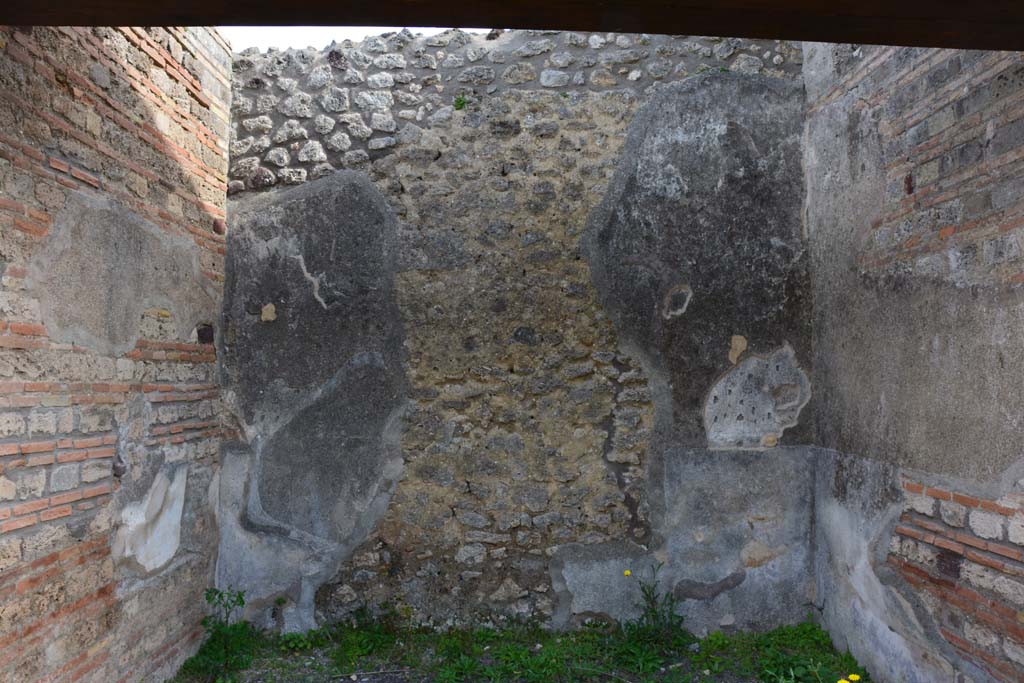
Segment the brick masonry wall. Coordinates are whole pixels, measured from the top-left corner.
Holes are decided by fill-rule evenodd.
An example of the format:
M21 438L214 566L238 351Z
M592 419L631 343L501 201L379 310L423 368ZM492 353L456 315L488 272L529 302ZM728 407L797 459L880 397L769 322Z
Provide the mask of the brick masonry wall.
M1024 506L1024 493L1011 494L996 500L986 500L905 479L902 484L905 494L904 511L896 527L888 560L921 597L936 623L941 637L1000 681L1018 681L1024 678Z
M841 95L855 89L865 93L864 108L877 107L882 142L886 206L864 237L859 262L865 271L876 273L914 272L916 276L943 280L962 285L1024 281L1024 264L1021 259L1024 234L1024 65L1020 53L864 47L849 59L849 72L813 104L809 116Z
M810 44L805 45L805 82L809 101L805 158L808 181L808 220L815 285L816 389L823 398L817 415L819 445L876 461L869 469L889 480L872 491L854 468L838 468L826 505L840 505L859 522L855 535L831 538L833 556L862 540L878 549L868 582L880 580L900 596L883 605L855 586L867 584L859 569L836 569L835 594L820 597L870 612L870 618L830 613L833 633L845 632L857 655L897 680L902 665L908 679L934 667L951 680L1019 681L1024 677L1024 519L1019 471L1021 383L1019 331L1024 310L1024 56L1018 53ZM872 619L887 626L873 632Z
M211 292L219 291L223 268L230 54L217 33L204 29L25 28L0 27L0 681L146 681L165 679L196 646L203 609L202 592L210 583L217 536L206 496L224 429L220 413L214 347L205 329L184 336L176 324L174 306L155 301L138 302L142 315L131 322L133 343L127 351L110 354L55 332L31 275L33 265L55 247L72 200L102 201L185 245ZM129 537L118 551L116 537L125 533L125 506L143 499L157 472L170 466L188 468L178 543L171 558L154 569L144 568L125 548L141 543ZM107 257L145 274L158 271L165 264L148 262L146 253L91 254L97 270L110 268ZM117 291L102 299L112 311L144 296L142 291Z

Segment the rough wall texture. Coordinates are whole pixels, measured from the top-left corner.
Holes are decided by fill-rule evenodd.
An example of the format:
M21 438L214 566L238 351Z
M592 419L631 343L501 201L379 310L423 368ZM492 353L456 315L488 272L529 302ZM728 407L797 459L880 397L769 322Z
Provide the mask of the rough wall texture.
M981 680L1020 680L1024 674L1020 620L1024 602L1020 498L1022 373L1024 310L1023 259L1024 62L1019 54L821 45L805 45L805 78L810 108L806 130L807 228L813 256L816 418L820 445L845 453L819 472L818 527L822 562L819 597L832 630L890 680L940 680L963 674Z
M552 31L497 31L486 37L454 30L433 36L414 35L408 31L315 49L260 52L250 49L237 56L234 63L233 134L231 145L231 192L305 182L342 167L368 170L370 161L397 152L420 127L448 127L456 110L477 112L508 92L539 91L576 99L586 93L648 94L653 86L711 70L788 77L800 74L801 48L779 41L753 41L656 35L581 34ZM557 122L525 117L498 123L509 128L495 131L497 139L512 143L521 130L558 142Z
M316 50L242 54L236 61L232 228L261 238L237 237L244 253L269 259L309 225L308 250L324 254L345 243L360 213L270 217L295 191L245 192L307 181L311 192L338 202L367 174L399 220L394 240L396 316L380 305L325 311L309 281L339 281L326 256L306 273L261 279L248 257L230 258L225 311L268 340L280 329L280 357L344 360L346 352L316 351L319 320L331 321L341 339L360 336L364 318L402 327L405 416L400 423L401 477L378 524L368 508L342 512L355 527L374 526L359 549L322 556L314 577L302 578L294 562L270 579L227 568L228 546L221 543L222 585L249 581L263 600L253 611L263 623L309 624L314 616L304 594L325 567L337 572L320 590L316 605L323 617L339 616L364 603L396 602L416 619L435 623L533 615L565 627L591 615L630 616L638 588L621 575L666 561L665 588L678 593L696 629L773 624L803 617L810 587L810 468L801 449L778 449L778 458L732 451L709 453L703 422L705 395L737 363L778 352L781 382L743 388L756 408L788 405L794 418L809 396L799 363L810 355L806 310L807 272L800 231L803 190L799 147L803 98L791 45L678 37L511 32L492 40L451 32L426 39L402 34ZM232 332L226 325L224 361L240 395L281 396L285 385L245 361L231 352ZM635 207L608 229L632 230L634 220L651 229L646 251L593 238L610 214L601 202ZM277 425L264 424L238 404L252 453L238 460L241 479L258 480L259 444L271 444ZM324 403L383 425L395 407L352 392L324 395ZM646 328L608 314L631 305L611 283L630 282L642 275ZM259 489L264 512L286 525L296 503L283 491ZM282 552L281 534L249 526L259 557ZM340 473L353 471L340 434L321 458ZM754 438L755 449L775 446L783 430L775 420ZM296 385L316 394L334 371L323 370ZM358 273L338 294L383 287ZM737 492L708 509L706 492L728 486ZM810 431L805 418L786 439L802 444ZM234 288L232 270L262 292ZM767 598L782 589L794 598L782 605ZM744 218L725 216L740 197ZM290 599L282 611L271 608L277 595ZM765 494L764 479L786 483ZM325 175L352 166L359 175ZM734 270L745 274L738 297ZM276 319L260 320L270 302Z
M207 496L222 430L210 323L218 316L224 239L214 228L225 216L230 53L213 31L188 29L0 29L0 681L147 681L167 678L197 643L203 591L211 582L217 534Z

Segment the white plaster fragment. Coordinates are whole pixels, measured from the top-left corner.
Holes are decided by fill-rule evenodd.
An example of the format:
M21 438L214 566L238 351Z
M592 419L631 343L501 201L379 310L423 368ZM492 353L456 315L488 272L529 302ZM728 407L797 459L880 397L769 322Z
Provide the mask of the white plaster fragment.
M169 562L177 552L180 542L181 523L188 470L187 466L180 466L174 469L166 468L158 473L144 499L140 501L127 504L121 513L121 522L113 546L113 555L119 559L132 558L148 572L155 571Z

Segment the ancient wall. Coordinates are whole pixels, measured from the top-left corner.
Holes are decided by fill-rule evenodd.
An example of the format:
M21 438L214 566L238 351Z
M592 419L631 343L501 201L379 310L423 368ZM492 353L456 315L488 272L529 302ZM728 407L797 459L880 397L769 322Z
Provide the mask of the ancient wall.
M830 449L820 459L816 500L819 553L818 602L833 633L884 681L1020 680L1024 673L1024 549L1021 472L1024 329L1024 193L1024 65L1020 54L823 45L805 45L805 78L809 107L806 136L807 228L813 257L816 418L819 445Z
M229 448L220 484L222 539L217 582L248 590L255 620L294 629L387 600L416 620L436 624L529 615L566 627L590 615L630 616L639 593L623 569L642 577L654 562L664 562L663 587L681 598L694 630L772 625L805 617L811 586L811 467L808 459L810 386L802 365L810 360L807 257L802 238L800 53L789 44L660 36L517 32L473 37L454 31L428 38L399 34L311 50L244 52L235 61L229 246L222 343L226 395L242 424L243 441Z
M203 608L202 591L211 584L217 533L208 497L222 435L212 328L218 315L223 267L230 53L215 32L203 29L93 29L0 27L0 681L156 681L168 677L197 645Z

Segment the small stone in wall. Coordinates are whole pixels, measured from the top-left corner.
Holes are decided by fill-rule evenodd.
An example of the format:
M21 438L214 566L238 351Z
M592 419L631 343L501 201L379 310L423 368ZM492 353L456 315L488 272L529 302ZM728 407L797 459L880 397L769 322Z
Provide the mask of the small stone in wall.
M280 167L286 167L290 161L290 154L286 149L278 147L270 150L265 157L265 161Z
M330 64L323 64L314 68L309 74L307 82L310 88L318 89L329 83L332 79L332 70Z
M318 134L324 135L332 131L336 124L335 120L330 117L321 114L316 116L314 119L314 128Z
M367 86L376 89L391 88L394 84L394 77L389 73L385 72L381 72L370 75L366 80Z
M459 548L454 557L455 561L461 564L469 564L473 565L482 563L486 556L486 547L479 543L470 543Z
M541 39L543 40L529 41L513 51L514 55L521 58L526 58L535 56L552 51L555 47L554 42L548 39Z
M262 306L260 316L262 322L271 322L275 320L277 316L276 311L276 307L274 303L268 303Z
M276 131L272 137L272 141L277 144L292 140L308 138L308 133L298 120L293 119L289 119Z
M385 137L371 139L367 144L368 149L373 150L379 150L393 147L397 142L395 138L390 136Z
M1005 518L999 514L991 513L980 510L972 510L969 517L969 527L977 536L987 539L1002 539L1003 535L1003 525Z
M326 161L326 155L319 141L307 141L299 151L298 158L300 162L317 162Z
M940 501L939 508L940 515L943 521L950 526L961 527L965 526L967 512L967 508L961 504L951 501Z
M563 71L547 69L541 72L540 79L541 85L545 87L562 87L568 85L570 78L569 74Z
M536 77L536 70L531 64L523 62L511 65L503 72L502 77L504 81L510 84L520 84L534 80Z
M278 105L278 110L283 114L290 117L303 118L310 118L313 114L311 97L308 93L297 92L282 100Z
M612 87L618 84L617 78L606 68L598 68L591 71L590 81L592 85L599 87Z
M463 70L458 77L458 81L475 85L485 85L491 83L496 77L495 71L492 67L482 66L476 66Z
M370 128L374 130L384 132L395 132L397 129L397 124L390 112L375 112L371 114Z
M348 89L333 86L325 91L320 98L320 105L325 111L332 112L340 112L347 111L349 107L349 93Z
M348 135L344 132L338 131L333 134L326 142L327 147L333 151L338 152L348 150L351 146L351 141Z
M762 60L751 55L741 54L735 59L729 69L739 73L750 74L759 74L763 67Z

